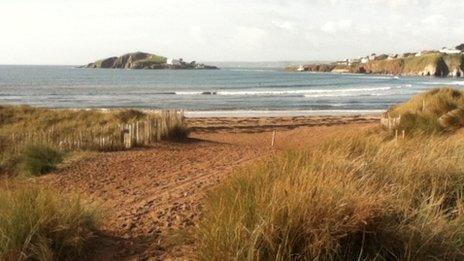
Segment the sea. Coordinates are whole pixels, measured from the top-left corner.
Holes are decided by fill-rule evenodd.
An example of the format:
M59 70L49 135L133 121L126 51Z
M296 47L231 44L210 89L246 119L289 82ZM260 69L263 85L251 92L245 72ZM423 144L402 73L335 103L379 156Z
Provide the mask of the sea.
M401 76L319 73L301 72L303 73L285 72L279 67L234 63L219 70L132 70L110 69L85 69L74 66L22 66L0 65L0 105L26 105L56 108L127 108L150 109L183 109L189 117L217 116L288 116L356 114L370 114L382 112L391 106L406 100L417 93L434 88L445 86L464 88L464 78L406 77Z

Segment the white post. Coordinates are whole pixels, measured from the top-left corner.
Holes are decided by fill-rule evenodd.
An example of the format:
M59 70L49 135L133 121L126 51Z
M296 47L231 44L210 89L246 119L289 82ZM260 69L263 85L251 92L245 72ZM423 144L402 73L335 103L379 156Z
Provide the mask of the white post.
M274 130L272 136L271 147L274 147L275 143L276 130Z

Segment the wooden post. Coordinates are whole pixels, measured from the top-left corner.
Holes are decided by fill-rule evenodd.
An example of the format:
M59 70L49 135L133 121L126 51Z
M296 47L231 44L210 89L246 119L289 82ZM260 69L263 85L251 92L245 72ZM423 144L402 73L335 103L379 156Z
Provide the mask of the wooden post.
M271 147L274 147L275 143L276 130L274 130L272 136Z
M402 130L402 139L405 139L405 130Z
M138 120L135 124L135 132L136 136L135 137L136 141L136 145L138 145L140 143L139 130L139 123Z

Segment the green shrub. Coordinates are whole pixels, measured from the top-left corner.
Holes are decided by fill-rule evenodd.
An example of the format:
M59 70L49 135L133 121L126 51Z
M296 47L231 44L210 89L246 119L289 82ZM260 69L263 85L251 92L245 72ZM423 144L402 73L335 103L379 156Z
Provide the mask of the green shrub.
M49 146L45 145L28 145L24 150L21 155L22 165L22 169L24 172L26 174L35 176L45 174L55 169L57 164L61 163L63 160L63 153Z
M77 196L65 195L30 184L15 182L0 186L0 260L62 260L77 256L81 253L87 239L91 236L91 232L98 225L99 217L96 206L84 202Z
M190 133L190 129L184 126L179 125L175 125L175 126L168 130L167 134L162 138L169 141L173 141L178 142L185 141L188 137Z

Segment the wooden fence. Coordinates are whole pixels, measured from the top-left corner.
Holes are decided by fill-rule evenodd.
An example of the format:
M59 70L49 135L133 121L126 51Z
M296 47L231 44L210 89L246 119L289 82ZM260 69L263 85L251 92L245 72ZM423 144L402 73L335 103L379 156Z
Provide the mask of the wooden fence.
M82 129L78 129L71 133L63 134L60 130L56 129L52 126L48 129L28 132L17 132L10 135L10 137L3 137L0 141L0 148L7 145L11 151L18 152L28 144L49 144L64 150L103 150L107 151L129 149L138 146L148 145L159 141L166 137L173 128L184 126L184 116L182 111L169 110L161 112L154 117L146 118L148 119L126 124L111 124Z
M401 121L401 115L397 117L390 117L389 115L385 115L381 117L380 121L381 125L385 127L390 130L398 129L399 126Z

